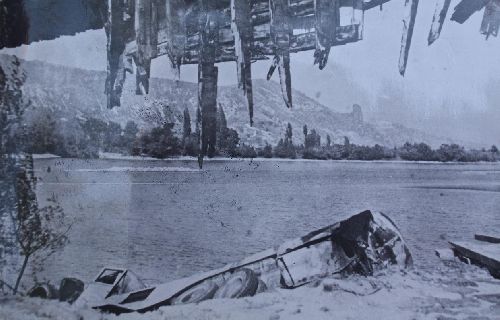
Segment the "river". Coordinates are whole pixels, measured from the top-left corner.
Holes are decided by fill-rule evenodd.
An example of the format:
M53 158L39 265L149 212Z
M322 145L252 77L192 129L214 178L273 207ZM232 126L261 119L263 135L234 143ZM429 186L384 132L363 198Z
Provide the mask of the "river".
M74 276L89 282L102 266L128 267L148 282L167 281L221 266L255 252L262 250L367 209L385 212L397 223L414 256L418 268L431 268L437 261L433 249L445 247L448 239L463 240L472 238L475 232L500 230L500 164L454 164L391 162L243 160L208 160L203 170L198 170L196 160L116 160L39 159L34 163L38 178L37 194L42 205L47 197L55 195L73 225L69 234L70 243L62 250L45 261L41 276L56 282L65 276Z

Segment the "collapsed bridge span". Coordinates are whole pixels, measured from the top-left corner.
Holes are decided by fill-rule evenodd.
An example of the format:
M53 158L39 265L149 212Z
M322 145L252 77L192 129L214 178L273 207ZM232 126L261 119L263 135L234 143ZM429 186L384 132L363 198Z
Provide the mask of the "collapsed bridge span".
M302 51L313 50L313 62L322 70L327 63L332 47L362 40L364 28L364 11L380 7L390 0L185 0L108 0L108 10L106 26L108 41L108 76L106 86L109 108L120 105L120 98L127 71L132 72L134 62L136 66L136 94L148 94L151 59L167 54L174 72L179 76L181 64L198 64L199 106L201 116L200 159L214 153L217 83L217 62L236 61L238 85L246 97L250 121L252 126L254 110L252 88L251 63L260 60L269 60L268 81L277 72L285 106L292 108L290 54ZM497 36L500 19L499 0L481 1L462 0L456 7L452 19L462 23L476 11L486 8L481 30L482 34ZM405 74L418 7L419 0L404 0L405 11L398 72ZM452 0L438 0L429 35L429 44L433 43L439 36Z
M200 159L214 152L218 63L232 61L236 62L238 84L246 97L251 126L253 122L254 107L252 87L252 63L259 60L269 60L268 80L276 73L280 83L285 106L292 108L290 58L291 54L302 51L313 51L312 62L321 69L325 67L331 54L331 47L362 41L365 27L364 11L379 8L391 0L106 0L52 0L47 2L36 0L2 1L0 13L0 29L8 31L0 34L0 48L18 46L24 43L53 39L62 35L71 35L90 29L105 28L107 37L107 77L105 87L108 109L119 105L126 74L136 72L136 94L145 94L149 93L149 80L152 59L166 54L176 75L180 77L180 69L183 64L198 64L200 124ZM476 12L485 11L479 31L487 37L497 36L500 25L500 0L459 0L450 19L462 24ZM400 0L405 7L399 62L399 73L404 76L406 70L418 8L420 0ZM436 6L428 38L429 45L438 39L450 7L452 0L436 0Z

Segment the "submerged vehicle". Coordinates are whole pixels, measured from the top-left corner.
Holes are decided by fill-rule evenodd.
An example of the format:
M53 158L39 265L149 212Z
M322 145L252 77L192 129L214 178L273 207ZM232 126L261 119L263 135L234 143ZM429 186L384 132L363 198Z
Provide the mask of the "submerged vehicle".
M412 257L398 229L389 217L382 213L373 213L367 210L335 224L319 229L299 238L285 242L279 247L266 250L248 257L236 263L229 264L221 268L170 282L153 286L145 286L130 270L115 268L104 268L92 283L87 286L75 303L79 305L87 305L100 310L114 313L135 312L144 312L156 309L162 306L201 302L208 299L248 297L272 288L285 288L289 289L301 286L317 279L335 274L351 274L372 275L374 271L395 264L404 269L412 265Z

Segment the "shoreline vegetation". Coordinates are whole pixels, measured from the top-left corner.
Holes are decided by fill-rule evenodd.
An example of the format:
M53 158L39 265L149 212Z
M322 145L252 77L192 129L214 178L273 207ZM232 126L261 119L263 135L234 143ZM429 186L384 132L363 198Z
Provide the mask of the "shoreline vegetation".
M93 118L78 120L71 124L65 122L58 124L51 114L46 113L24 127L25 132L22 136L29 137L23 145L27 146L27 152L37 154L51 154L57 156L71 158L98 158L103 154L119 154L123 157L160 159L184 157L197 157L199 129L197 120L195 132L191 132L189 113L186 109L182 136L178 136L173 132L174 124L166 123L159 127L155 127L150 130L140 130L134 122L130 121L122 128L119 123L107 122ZM368 146L351 143L348 137L343 137L343 143L333 143L330 136L326 136L326 142L322 144L322 137L313 129L309 131L306 124L303 129L304 136L301 144L294 144L291 125L287 125L284 136L275 146L256 147L241 143L237 131L227 127L223 110L219 107L217 138L217 144L208 155L208 158L249 158L331 160L393 161L432 162L500 162L500 152L495 145L488 149L467 149L457 144L443 144L435 150L425 143L406 143L402 146L391 148L379 145ZM73 131L63 130L69 126Z
M131 157L140 157L156 159L198 157L199 148L200 114L196 114L195 130L192 131L191 117L187 108L184 112L182 132L178 133L174 131L175 123L165 123L149 130L141 129L131 120L122 127L119 123L92 118L57 121L56 116L52 111L46 109L39 111L19 129L23 130L18 136L25 141L19 144L26 147L25 152L36 154L50 154L66 158L83 158L87 159L98 158L104 154L120 154L122 158ZM219 106L217 113L216 145L209 147L207 158L253 158L329 160L394 161L430 162L500 162L500 153L495 144L487 149L468 149L457 144L443 144L437 149L425 143L407 143L398 147L388 147L377 144L371 146L354 144L345 136L333 138L327 135L324 141L314 128L310 130L305 124L303 128L303 136L297 138L292 136L292 127L289 122L284 131L284 135L276 145L267 144L261 148L241 143L237 131L228 127L223 107Z
M403 163L426 164L446 164L450 165L454 164L458 165L475 164L500 164L500 161L487 161L465 162L452 162L413 160L392 159L372 160L361 160L339 159L327 159L326 162L339 163L378 163L382 164L387 163ZM190 161L197 162L198 158L194 156L174 156L166 158L155 158L147 156L136 156L124 155L117 153L100 153L98 158L95 160L110 160L149 161ZM210 162L227 161L265 161L288 162L307 162L326 161L319 159L314 159L296 158L292 159L288 158L266 158L257 156L252 158L215 156L215 157L205 159L204 161ZM76 159L74 158L68 158L57 156L58 155L46 154L41 156L37 154L33 154L33 159Z

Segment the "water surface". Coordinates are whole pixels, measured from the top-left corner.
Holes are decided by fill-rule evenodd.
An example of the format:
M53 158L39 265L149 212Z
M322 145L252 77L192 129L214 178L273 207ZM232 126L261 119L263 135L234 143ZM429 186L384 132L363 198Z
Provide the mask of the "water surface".
M468 240L476 231L491 232L500 230L500 164L442 164L420 163L244 160L224 160L208 161L202 171L198 171L196 161L178 160L159 161L143 160L97 160L45 159L36 161L35 166L41 179L37 187L37 193L41 199L55 194L69 218L75 221L70 233L70 244L62 251L47 260L43 276L56 281L69 274L89 281L102 266L128 267L150 282L171 280L238 260L247 255L270 247L366 209L385 212L396 222L414 254L416 265L422 268L430 268L435 264L434 249L445 247L447 239Z

